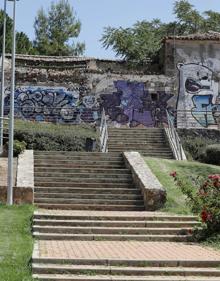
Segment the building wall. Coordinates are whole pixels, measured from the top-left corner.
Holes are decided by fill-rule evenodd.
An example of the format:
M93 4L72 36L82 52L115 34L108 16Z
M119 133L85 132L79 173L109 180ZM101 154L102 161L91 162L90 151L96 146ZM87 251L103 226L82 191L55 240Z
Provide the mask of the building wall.
M206 41L188 41L178 40L174 41L168 40L166 45L165 68L166 75L175 77L176 85L178 89L177 94L177 124L179 128L212 128L216 129L220 128L220 42Z

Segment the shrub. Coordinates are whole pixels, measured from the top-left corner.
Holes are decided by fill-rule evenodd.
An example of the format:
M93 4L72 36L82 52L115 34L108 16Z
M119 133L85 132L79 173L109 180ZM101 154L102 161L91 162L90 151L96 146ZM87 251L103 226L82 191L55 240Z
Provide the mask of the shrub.
M196 231L195 235L197 239L203 239L219 233L220 229L220 174L213 175L209 175L207 179L201 178L196 178L192 180L190 184L182 179L177 173L174 172L170 174L174 179L177 185L181 190L186 197L187 198L187 202L195 214L199 214L201 221L203 225L202 230Z
M14 140L13 151L15 157L16 157L25 150L27 145L26 142L17 140ZM5 153L8 153L8 141L5 146L5 151L6 149Z
M202 158L207 145L218 144L220 141L220 131L218 130L204 129L178 129L178 133L181 139L182 144L185 151L188 159L191 160L196 160L201 161Z
M203 162L210 164L220 165L220 144L217 144L213 145L208 145L205 149L204 153L200 155L200 160Z
M200 137L182 137L182 141L184 150L185 150L187 155L187 159L192 160L199 160L201 159L201 155L203 155L205 149L208 141Z
M38 123L29 121L25 121L17 120L15 124L15 139L26 142L28 150L29 149L48 151L86 151L87 149L86 143L88 138L89 138L95 141L97 140L97 134L95 128L88 125L60 125L44 123Z

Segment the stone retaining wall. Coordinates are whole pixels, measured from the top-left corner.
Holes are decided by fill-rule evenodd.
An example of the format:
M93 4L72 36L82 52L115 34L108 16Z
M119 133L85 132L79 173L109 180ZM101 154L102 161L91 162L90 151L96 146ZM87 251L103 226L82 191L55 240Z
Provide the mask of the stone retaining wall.
M163 207L166 201L166 192L164 188L153 173L152 172L144 160L141 156L139 152L124 152L124 156L125 162L127 167L131 170L133 179L137 187L141 189L144 200L145 206L147 211L154 211L159 209Z

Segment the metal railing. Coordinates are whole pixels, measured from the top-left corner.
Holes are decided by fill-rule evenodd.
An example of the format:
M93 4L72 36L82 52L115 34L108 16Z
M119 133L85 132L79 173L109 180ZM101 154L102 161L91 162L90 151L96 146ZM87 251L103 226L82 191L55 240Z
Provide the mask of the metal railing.
M167 116L168 128L165 128L166 133L172 150L174 155L176 159L176 160L183 161L181 160L186 160L186 156L183 149L180 138L179 137L176 129L174 124L174 120L171 115L170 115L168 111L166 111Z
M103 108L101 116L100 129L100 148L101 152L106 153L108 152L108 128L106 116L104 108Z
M3 148L4 142L6 140L8 140L9 128L9 118L5 117L0 117L0 156L3 152Z

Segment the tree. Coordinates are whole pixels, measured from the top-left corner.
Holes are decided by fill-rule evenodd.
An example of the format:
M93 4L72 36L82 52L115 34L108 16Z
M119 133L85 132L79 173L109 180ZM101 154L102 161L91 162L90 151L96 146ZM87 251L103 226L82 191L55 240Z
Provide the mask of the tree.
M118 56L122 56L124 59L132 61L147 61L149 57L153 57L159 50L161 46L160 42L162 34L161 33L163 28L163 24L158 20L153 20L152 22L142 21L135 24L130 28L124 29L120 27L119 29L109 27L105 28L103 36L101 40L105 48L109 48L111 46Z
M185 35L200 32L200 33L211 31L209 30L220 32L220 13L212 11L205 11L202 15L186 0L182 0L178 1L175 1L173 10L176 17L176 21L168 23L163 23L159 20L155 19L152 21L143 21L135 23L131 28L118 28L106 27L101 39L102 45L107 49L111 47L116 53L116 55L121 57L131 62L143 63L150 59L155 62L159 62L162 45L162 40L165 36L174 35Z
M29 39L27 35L23 32L17 32L16 35L16 53L21 54L32 54L33 52L33 47L32 43ZM7 14L6 16L6 23L7 21L6 28L6 53L11 53L12 45L12 35L13 21ZM4 11L2 10L0 10L0 55L2 52L3 32L3 27Z
M61 0L57 3L52 2L49 10L46 13L43 8L39 10L34 24L35 32L36 37L34 42L34 46L37 52L42 55L57 55L55 56L79 55L83 54L85 47L85 43L74 43L74 38L77 38L79 36L81 28L81 22L77 19L73 9L67 0Z

